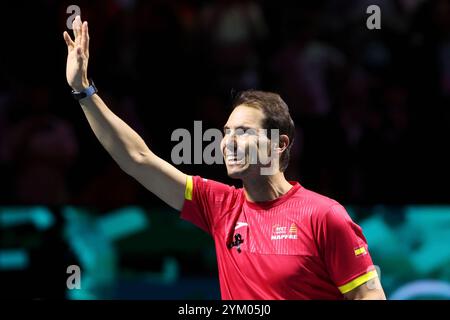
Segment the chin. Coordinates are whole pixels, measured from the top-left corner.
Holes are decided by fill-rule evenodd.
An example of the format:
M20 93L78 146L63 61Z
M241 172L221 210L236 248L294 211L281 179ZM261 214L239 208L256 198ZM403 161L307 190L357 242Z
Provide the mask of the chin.
M235 179L242 179L246 174L246 168L231 168L227 167L227 173L230 178Z
M240 180L248 179L255 176L259 169L253 166L246 164L245 164L241 166L227 166L227 174L230 178L235 179L242 179Z

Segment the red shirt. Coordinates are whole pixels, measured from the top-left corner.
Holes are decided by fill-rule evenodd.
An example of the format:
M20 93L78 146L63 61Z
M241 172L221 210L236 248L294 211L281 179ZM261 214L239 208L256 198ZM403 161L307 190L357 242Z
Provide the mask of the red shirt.
M215 242L222 299L344 299L342 295L376 276L365 238L360 227L353 222L343 207L336 201L306 189L296 182L290 182L293 186L286 194L272 201L254 203L247 200L243 190L196 176L188 177L184 204L181 214L182 218L191 222L210 234Z

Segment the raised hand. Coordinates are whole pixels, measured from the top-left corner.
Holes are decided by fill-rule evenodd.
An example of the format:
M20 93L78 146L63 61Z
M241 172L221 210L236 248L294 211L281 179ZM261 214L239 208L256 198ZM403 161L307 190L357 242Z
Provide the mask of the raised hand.
M80 16L77 16L74 20L72 25L74 34L74 42L71 38L67 31L64 31L63 36L67 46L68 52L66 70L66 76L68 84L76 91L81 91L89 86L89 80L88 82L87 72L89 56L89 40L88 25L87 21L82 22Z

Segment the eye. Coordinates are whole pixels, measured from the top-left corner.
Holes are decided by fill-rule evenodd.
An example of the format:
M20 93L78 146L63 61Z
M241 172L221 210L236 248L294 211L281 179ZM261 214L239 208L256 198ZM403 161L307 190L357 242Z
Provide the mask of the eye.
M257 134L257 130L252 128L248 128L247 130L246 128L246 133L249 135L255 135Z
M238 127L235 131L235 135L238 136L242 136L253 135L255 134L255 130L251 128L245 127Z

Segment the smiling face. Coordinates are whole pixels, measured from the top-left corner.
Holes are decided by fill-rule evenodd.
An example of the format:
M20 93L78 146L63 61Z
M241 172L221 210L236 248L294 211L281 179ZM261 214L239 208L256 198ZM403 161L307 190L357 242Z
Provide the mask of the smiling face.
M262 126L264 119L264 114L260 109L243 105L239 105L232 111L227 122L224 127L224 137L221 143L221 149L223 153L228 174L232 178L237 178L241 179L247 177L252 177L260 174L261 163L267 163L267 158L270 157L270 141L264 131Z

